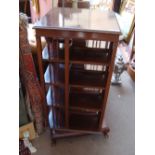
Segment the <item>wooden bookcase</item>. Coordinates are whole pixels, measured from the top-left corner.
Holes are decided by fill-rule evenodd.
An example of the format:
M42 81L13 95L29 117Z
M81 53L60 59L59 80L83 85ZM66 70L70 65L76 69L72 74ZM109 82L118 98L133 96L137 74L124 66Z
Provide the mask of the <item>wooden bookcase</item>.
M113 12L102 12L94 10L84 9L56 8L52 10L37 23L34 28L36 32L38 55L38 61L40 72L40 81L44 92L45 102L44 106L45 108L47 118L51 129L52 139L64 137L94 133L104 133L104 135L108 135L109 129L105 123L105 112L113 68L120 30ZM47 44L43 50L41 46L41 36L45 37ZM84 23L80 22L80 27L76 25L77 15ZM94 23L97 18L100 23ZM64 21L63 26L60 23ZM80 41L85 43L79 44ZM91 19L87 17L91 15ZM93 23L92 26L88 24Z

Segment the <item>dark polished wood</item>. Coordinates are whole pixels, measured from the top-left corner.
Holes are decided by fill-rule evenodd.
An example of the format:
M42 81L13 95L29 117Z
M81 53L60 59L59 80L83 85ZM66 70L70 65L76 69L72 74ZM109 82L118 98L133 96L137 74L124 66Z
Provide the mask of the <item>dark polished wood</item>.
M65 39L65 127L68 128L69 128L69 39Z
M52 131L52 138L64 137L66 132L66 136L95 133L103 133L106 137L110 129L104 125L105 117L105 113L110 85L114 62L120 31L117 21L113 12L103 12L98 10L84 9L60 8L55 8L49 12L35 24L34 29L36 30L36 34L38 45L38 59L40 71L40 77L42 86L47 100L46 104L49 108L49 125ZM81 40L92 40L94 45L91 47L74 44L74 39ZM43 51L41 56L41 50L39 38L43 36L46 38L47 44ZM47 64L44 71L43 69L42 62ZM102 42L105 42L105 47L100 46Z
M55 30L48 34L50 35L52 32L52 34L56 31L56 32L60 32L62 29L61 36L59 36L59 38L65 37L70 37L68 38L72 37L67 35L70 35L70 31L77 32L79 32L78 37L83 38L84 35L86 35L82 32L94 32L104 34L109 34L107 35L113 34L111 35L118 34L116 35L120 34L120 29L115 16L114 12L109 12L97 10L85 9L81 9L63 8L56 8L52 9L39 21L34 25L34 28L37 30L42 30L42 29L47 32L46 30ZM41 31L42 33L39 35L44 35L43 33L45 32ZM93 34L94 38L96 35L97 34ZM74 37L74 35L71 36ZM104 39L103 36L102 39ZM56 35L55 38L57 37Z
M106 87L105 90L106 90L104 96L102 107L103 111L101 114L99 126L100 130L102 130L102 123L103 121L106 108L107 100L109 92L111 80L112 75L114 66L114 62L117 49L117 47L118 43L116 41L114 44L113 42L113 47L112 52L110 64L108 77L107 78L106 86L104 87Z
M84 63L93 64L102 65L104 63L108 65L108 60L109 62L108 55L110 52L110 50L108 49L91 48L85 47L74 47L74 46L70 48L70 63L81 64L86 64ZM53 62L64 63L64 49L59 49L58 52L59 57L52 56L51 59L49 59L48 50L46 46L45 47L43 50L42 57L43 55L43 60L49 62Z
M70 86L73 87L88 87L86 88L90 87L93 88L106 89L104 88L105 84L106 74L105 72L91 71L83 70L85 71L81 70L71 70L70 73Z

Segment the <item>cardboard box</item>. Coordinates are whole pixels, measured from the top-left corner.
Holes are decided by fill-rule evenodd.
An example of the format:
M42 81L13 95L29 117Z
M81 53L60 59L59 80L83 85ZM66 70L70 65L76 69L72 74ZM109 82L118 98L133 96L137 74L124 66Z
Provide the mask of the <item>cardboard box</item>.
M30 140L35 139L36 135L33 123L32 121L31 123L29 123L25 125L20 127L19 130L19 138L22 139L24 138L24 132L28 132L29 134L29 138Z

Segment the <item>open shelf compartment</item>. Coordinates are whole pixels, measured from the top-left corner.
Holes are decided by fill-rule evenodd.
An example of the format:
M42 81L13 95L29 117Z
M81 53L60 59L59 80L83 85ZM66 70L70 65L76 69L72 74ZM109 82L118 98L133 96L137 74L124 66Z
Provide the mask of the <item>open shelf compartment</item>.
M112 50L106 49L95 48L83 47L71 47L70 50L70 63L75 64L96 64L100 65L104 64L108 65L109 63L109 58L111 51Z
M64 87L64 76L65 78L64 64L54 63L55 64L50 64L48 65L44 74L44 76L45 84L50 85L54 85Z
M111 51L110 49L105 49L85 47L78 47L70 46L69 50L70 56L70 63L75 64L95 64L100 65L104 64L108 65L109 63L109 59ZM61 47L57 47L53 48L50 46L52 46L49 42L44 48L42 52L42 57L44 61L53 62L65 63L64 62L64 49L62 43L60 43L57 45Z
M53 86L49 86L48 89L46 96L46 101L48 106L53 107L59 108L63 109L64 107L64 97L65 99L64 94L64 89L59 87Z
M97 113L94 115L89 115L84 113L79 115L79 114L74 113L70 113L69 120L69 125L70 129L76 130L91 131L98 131L99 129L99 113Z
M49 112L48 117L49 126L51 129L64 128L64 117L65 119L64 114L64 110L63 109L51 108Z
M54 44L52 43L54 41L48 41L47 42L47 43L42 52L42 57L43 61L52 62L58 62L63 63L64 61L64 47L63 43L58 40L56 41L55 39L54 43L55 41L56 45L52 45Z
M103 109L101 109L102 107L104 95L104 91L101 89L97 89L91 88L93 89L87 88L72 88L71 90L70 88L69 101L69 105L71 110L76 110L86 112L93 112L95 113L100 111Z
M107 70L105 71L92 70L88 70L83 67L84 68L72 68L71 66L70 72L70 76L69 83L71 87L75 87L80 88L85 87L94 88L105 89L105 85L107 78Z

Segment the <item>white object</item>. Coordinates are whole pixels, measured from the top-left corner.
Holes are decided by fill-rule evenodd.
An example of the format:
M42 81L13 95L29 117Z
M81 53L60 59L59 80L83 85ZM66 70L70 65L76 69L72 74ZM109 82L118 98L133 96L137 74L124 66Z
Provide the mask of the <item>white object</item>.
M29 132L28 131L24 132L23 136L24 134L24 140L23 138L24 142L25 147L26 147L31 151L29 152L34 153L38 150L34 147L33 147L29 140Z

